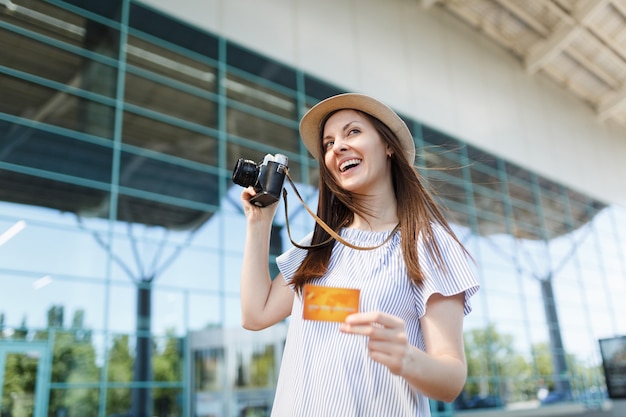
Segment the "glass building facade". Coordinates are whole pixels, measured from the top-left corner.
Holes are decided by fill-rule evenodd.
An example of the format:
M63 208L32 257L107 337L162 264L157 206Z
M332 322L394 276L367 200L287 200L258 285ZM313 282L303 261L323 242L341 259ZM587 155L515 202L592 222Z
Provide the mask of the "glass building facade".
M239 157L260 161L266 153L280 153L289 157L289 170L307 204L315 208L317 167L298 139L298 119L316 102L343 89L130 0L70 1L13 0L0 2L0 408L3 416L263 416L270 408L284 338L283 325L257 334L240 329L239 278L245 228L239 197L241 189L230 181L234 164ZM626 333L626 209L575 191L406 117L418 147L417 168L429 180L460 236L474 256L482 287L464 327L470 377L463 393L453 404L432 404L434 416L461 414L466 410L568 401L598 405L606 390L597 340ZM310 231L314 222L296 200L289 203L289 222L294 240ZM279 208L271 239L272 257L289 247L284 215Z

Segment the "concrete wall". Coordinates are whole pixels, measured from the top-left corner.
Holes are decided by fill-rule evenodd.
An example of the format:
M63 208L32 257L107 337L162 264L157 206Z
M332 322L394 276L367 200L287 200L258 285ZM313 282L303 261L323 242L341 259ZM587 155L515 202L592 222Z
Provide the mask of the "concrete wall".
M599 122L591 108L576 97L542 76L528 76L518 59L436 6L425 10L417 0L218 0L147 0L148 4L190 23L213 32L350 90L374 95L401 112L469 143L603 201L626 206L626 128Z

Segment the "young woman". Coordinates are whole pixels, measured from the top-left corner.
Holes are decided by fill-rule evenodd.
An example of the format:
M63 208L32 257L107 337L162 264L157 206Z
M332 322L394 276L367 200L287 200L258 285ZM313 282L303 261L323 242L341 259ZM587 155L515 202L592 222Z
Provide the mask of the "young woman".
M305 145L320 164L318 216L349 245L335 240L320 224L302 243L311 249L292 248L276 259L281 273L273 280L269 275L269 235L277 204L260 209L249 202L256 192L250 187L242 192L242 202L247 220L247 231L241 281L242 324L247 329L260 330L291 316L272 413L273 417L316 416L367 417L430 416L428 398L453 401L463 389L467 373L463 342L463 317L471 310L469 299L479 288L468 262L469 255L454 234L413 166L415 150L412 134L399 116L383 103L363 94L341 94L322 101L305 114L300 124L300 132ZM325 287L359 289L359 310L341 322L310 320L303 318L306 284ZM375 248L368 250L355 249L351 246Z

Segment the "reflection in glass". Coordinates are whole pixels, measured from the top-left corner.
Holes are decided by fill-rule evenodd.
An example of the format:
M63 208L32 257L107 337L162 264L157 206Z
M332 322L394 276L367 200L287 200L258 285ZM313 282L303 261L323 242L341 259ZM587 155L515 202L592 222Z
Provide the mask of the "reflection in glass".
M224 377L225 373L224 362L224 348L214 348L194 352L194 385L197 391L220 391L224 385Z
M236 374L235 386L239 388L248 387L269 387L276 383L275 369L276 369L274 345L257 345L241 350L237 353Z
M35 391L36 385L38 364L40 359L39 355L27 353L6 353L0 362L4 365L4 369L0 369L4 376L1 389L2 395L0 399L0 410L10 416L14 415L17 416L31 417L34 415L35 401ZM0 356L4 353L0 349Z

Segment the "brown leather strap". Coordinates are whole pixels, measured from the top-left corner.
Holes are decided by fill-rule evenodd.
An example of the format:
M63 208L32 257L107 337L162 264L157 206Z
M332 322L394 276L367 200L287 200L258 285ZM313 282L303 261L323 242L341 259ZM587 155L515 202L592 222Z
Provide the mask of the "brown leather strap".
M334 239L347 246L353 249L360 250L371 250L379 248L388 242L399 229L399 225L398 223L386 239L379 245L368 247L363 247L354 245L344 239L340 236L311 210L301 197L291 177L287 168L283 169L291 186L299 200L308 212L315 220L331 237L325 241L315 245L309 246L300 245L293 240L291 236L288 218L287 193L287 189L283 188L283 195L285 214L285 218L288 236L293 245L301 249L311 249L320 247L330 243Z

